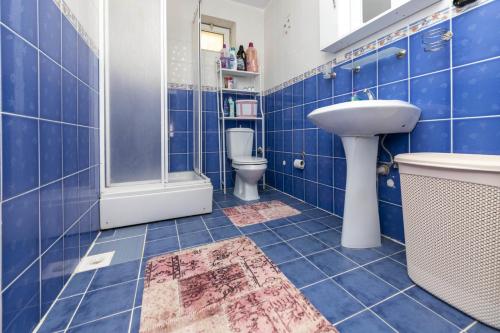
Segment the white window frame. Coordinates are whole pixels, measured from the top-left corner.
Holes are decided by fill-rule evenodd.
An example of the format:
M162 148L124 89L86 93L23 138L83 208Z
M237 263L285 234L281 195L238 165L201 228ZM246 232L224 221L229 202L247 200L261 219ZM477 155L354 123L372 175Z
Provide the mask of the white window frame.
M223 43L227 45L229 48L231 35L231 28L221 27L213 24L203 23L201 25L201 30L207 32L215 33L218 34L223 35ZM214 52L213 50L203 49L201 49L205 51Z

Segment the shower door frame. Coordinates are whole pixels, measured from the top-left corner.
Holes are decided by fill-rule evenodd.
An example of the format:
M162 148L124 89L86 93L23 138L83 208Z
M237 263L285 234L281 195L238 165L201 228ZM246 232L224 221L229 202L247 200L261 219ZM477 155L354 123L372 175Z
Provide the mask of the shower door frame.
M198 136L199 149L196 153L193 146L193 154L198 154L198 170L182 172L172 172L169 178L169 150L168 101L167 66L167 1L161 0L161 61L162 78L161 83L161 147L162 161L161 180L120 183L108 187L109 181L109 140L107 136L109 132L109 101L106 71L109 70L107 52L105 30L107 22L108 0L99 1L100 42L99 57L105 61L100 61L99 71L100 95L99 106L102 111L99 116L100 122L100 223L101 229L108 229L201 214L211 213L212 209L213 187L209 178L203 174L202 145L203 141L201 129L203 125L201 79L199 90L200 94L198 102L200 107L199 111ZM193 128L193 137L197 129ZM193 157L193 170L195 166Z
M203 142L203 134L202 130L203 120L203 95L202 84L203 80L202 73L203 73L202 69L201 34L201 4L202 0L197 0L197 4L192 23L192 47L193 73L193 154L193 171L199 175L203 174L202 152Z
M101 192L105 192L107 188L135 186L142 185L161 185L165 186L168 182L169 153L168 136L168 125L169 120L168 111L168 92L167 87L168 73L167 69L168 65L167 54L167 2L160 0L161 15L160 20L160 36L161 42L160 48L161 92L160 117L161 137L160 141L161 149L161 178L157 180L136 181L111 184L111 175L110 148L110 139L108 134L110 130L109 114L110 110L109 92L110 88L108 83L109 73L109 53L107 33L108 29L108 22L109 0L104 0L99 2L100 28L99 26L100 41L99 56L101 60L99 68L99 89L100 95L99 108L104 111L100 113L100 160L105 162L101 164L100 176L101 174L100 188Z

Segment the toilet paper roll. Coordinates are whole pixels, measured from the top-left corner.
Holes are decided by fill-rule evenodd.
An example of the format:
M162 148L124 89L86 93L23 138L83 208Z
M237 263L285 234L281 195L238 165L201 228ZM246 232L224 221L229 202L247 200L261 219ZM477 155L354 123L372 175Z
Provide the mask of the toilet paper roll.
M294 162L294 168L303 170L305 166L305 164L304 160L299 159L295 159Z

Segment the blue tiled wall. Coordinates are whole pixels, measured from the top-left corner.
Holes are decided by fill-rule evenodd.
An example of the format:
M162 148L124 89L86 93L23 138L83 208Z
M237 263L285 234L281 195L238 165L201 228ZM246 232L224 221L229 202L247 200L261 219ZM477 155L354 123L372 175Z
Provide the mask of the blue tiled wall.
M52 0L1 0L1 132L2 172L1 176L2 258L2 291L3 311L2 316L3 332L31 332L56 297L97 234L99 223L98 193L99 189L98 90L98 59Z
M169 171L172 172L193 170L192 166L193 164L192 156L193 148L193 99L191 90L179 89L169 89L168 93L170 130L171 130L169 142Z
M169 145L169 171L172 172L193 170L193 108L192 101L193 99L192 90L180 89L175 89L171 88L169 91L169 119L171 134ZM203 138L202 156L204 173L210 178L215 189L219 189L220 183L220 167L219 163L220 153L218 133L219 133L217 110L217 93L213 91L204 91L202 111L203 119L203 128L202 132ZM254 129L254 122L250 121L235 121L231 120L226 122L226 128L239 127L246 127ZM230 160L226 160L226 176L227 186L230 188L234 186L234 173L231 169L231 164ZM234 100L239 99L251 99L251 96L241 95L231 95ZM259 135L257 144L261 145L261 138ZM261 125L256 128L260 131ZM229 94L223 97L229 97Z
M386 140L387 146L394 155L407 152L446 152L500 155L500 15L500 1L494 1L432 26L453 30L454 36L450 44L438 52L424 52L421 42L423 30L383 47L396 47L408 50L406 58L399 59L395 56L376 60L363 66L358 74L340 64L333 69L337 74L336 80L324 80L321 74L300 81L266 96L268 163L267 177L269 184L306 202L342 216L345 192L346 172L346 161L340 138L315 127L306 117L315 108L350 100L353 91L369 88L381 99L399 99L414 103L422 109L421 119L412 133L389 135ZM399 173L394 168L388 177L379 177L379 209L383 234L404 242ZM294 158L300 158L300 151L305 151L306 167L304 171L293 169L291 165ZM393 189L386 186L387 178L392 178L397 186ZM388 161L388 156L380 150L379 161ZM381 49L361 56L377 55ZM356 62L359 58L350 61Z

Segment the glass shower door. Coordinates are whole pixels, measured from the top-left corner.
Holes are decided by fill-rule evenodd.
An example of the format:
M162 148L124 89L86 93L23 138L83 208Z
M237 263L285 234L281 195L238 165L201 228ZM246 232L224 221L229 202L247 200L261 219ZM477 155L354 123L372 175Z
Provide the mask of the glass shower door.
M165 119L166 115L165 100L165 67L164 63L165 59L166 9L163 0L106 0L105 5L105 26L104 30L105 48L106 148L106 187L135 184L161 183L166 181L166 150Z
M191 150L194 154L193 170L169 173L168 153L169 145L167 96L167 0L101 0L103 8L101 37L104 55L100 64L103 82L100 88L104 107L104 123L105 160L101 170L106 180L101 188L100 215L101 228L107 229L207 213L211 212L213 188L208 178L202 174L201 149L202 145L201 134L202 120L201 116L202 96L200 88L201 78L195 79L193 135L193 142ZM193 35L199 37L199 11ZM200 65L198 52L193 57L198 69Z
M193 74L193 152L193 169L198 175L202 175L202 134L202 101L203 97L202 90L202 70L200 37L201 33L201 0L197 0L197 6L192 25L192 52Z

